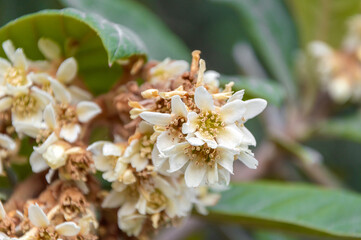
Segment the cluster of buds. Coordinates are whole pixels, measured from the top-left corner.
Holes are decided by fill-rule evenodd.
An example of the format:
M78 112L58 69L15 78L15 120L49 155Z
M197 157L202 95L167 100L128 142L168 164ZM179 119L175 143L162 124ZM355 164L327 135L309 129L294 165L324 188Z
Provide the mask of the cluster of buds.
M351 18L348 23L348 29L343 41L342 47L339 49L334 49L326 43L321 41L315 41L310 43L308 47L308 52L316 62L315 64L317 76L320 80L323 87L329 94L333 101L342 104L349 100L358 102L361 98L361 69L360 65L361 61L361 15L356 15Z
M21 208L14 209L7 214L2 204L0 204L0 232L5 236L22 239L94 239L101 234L101 218L96 219L96 211L100 215L109 209L117 208L118 228L129 236L141 237L149 236L160 228L174 224L191 213L193 207L203 214L207 213L206 207L216 204L220 195L213 190L229 185L235 159L239 160L253 170L259 165L248 146L256 146L255 139L244 123L261 113L268 103L262 99L243 100L244 90L232 92L232 81L221 90L219 82L220 75L214 71L207 71L199 51L194 51L191 67L187 62L167 59L162 62L136 63L130 73L136 74L140 69L144 82L139 86L132 81L111 91L106 99L112 99L104 105L114 107L109 114L117 112L119 119L107 115L107 110L102 115L109 126L113 126L113 141L98 141L89 145L88 140L93 125L91 120L102 112L83 85L77 75L77 63L75 59L62 57L60 45L49 39L41 38L37 44L46 59L41 61L30 61L20 49L15 49L10 41L3 42L3 48L9 60L0 59L0 161L9 162L9 157L15 154L19 148L19 139L26 137L33 138L36 146L28 159L34 173L47 171L46 178L49 185L36 199L26 201ZM93 176L96 170L101 171L103 179L111 183L111 192L99 191L99 185Z

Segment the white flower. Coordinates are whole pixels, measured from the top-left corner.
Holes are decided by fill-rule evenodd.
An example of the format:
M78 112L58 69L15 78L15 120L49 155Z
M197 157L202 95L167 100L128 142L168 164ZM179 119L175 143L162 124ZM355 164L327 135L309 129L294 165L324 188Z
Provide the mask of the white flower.
M6 59L0 58L0 96L4 96L6 94L16 94L22 92L27 92L28 89L32 84L31 80L28 77L27 70L28 72L28 62L22 49L15 49L11 41L7 40L2 44L4 51L11 63Z
M16 145L15 141L8 136L4 134L0 134L0 176L3 175L4 175L3 162L10 155L8 154L12 152L16 149Z
M168 83L170 78L174 78L179 76L185 72L189 67L189 65L186 61L180 60L174 61L167 58L160 63L157 64L157 65L150 69L150 74L149 81L152 83L157 84L163 84Z
M0 112L7 111L5 110L11 109L12 113L12 122L16 129L16 123L26 123L30 124L34 126L38 126L41 124L43 111L47 104L53 101L52 97L47 93L34 86L25 92L19 93L15 95L10 96L6 96L0 99Z
M44 120L49 129L59 130L59 137L60 137L71 143L75 142L78 138L81 131L81 124L89 121L101 112L101 110L99 106L93 102L84 101L77 103L76 107L66 104L56 105L56 110L52 104L50 104L45 108L44 113Z
M33 205L33 204L29 206L28 211L28 217L30 221L35 227L40 228L46 228L51 226L51 222L50 221L44 212L37 204L35 205ZM78 235L80 228L76 223L72 222L65 222L55 226L55 231L61 236L70 237Z
M219 79L220 75L218 72L211 70L209 70L204 73L204 82L207 86L215 89L219 88L219 82L218 77Z
M128 162L125 162L126 159L120 158L123 154L124 150L124 146L105 141L99 141L90 145L87 150L93 153L93 158L96 169L103 172L103 178L108 181L112 182L119 178L119 176L124 173L128 166Z

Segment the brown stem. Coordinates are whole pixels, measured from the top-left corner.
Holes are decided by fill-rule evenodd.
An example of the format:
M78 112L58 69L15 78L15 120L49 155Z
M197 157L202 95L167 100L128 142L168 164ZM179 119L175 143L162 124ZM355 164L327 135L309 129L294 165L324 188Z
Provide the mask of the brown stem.
M23 206L27 200L31 199L37 196L46 188L47 184L45 178L45 172L41 172L43 173L38 173L34 174L29 177L24 181L18 184L9 200L8 200L4 206L5 210L8 212L15 210L20 209L22 210Z

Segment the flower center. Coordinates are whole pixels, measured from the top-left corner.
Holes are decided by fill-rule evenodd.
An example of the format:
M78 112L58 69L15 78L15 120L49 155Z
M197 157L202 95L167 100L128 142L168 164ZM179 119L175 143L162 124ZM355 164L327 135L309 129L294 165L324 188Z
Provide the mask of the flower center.
M48 227L46 228L40 228L39 227L37 236L38 235L36 239L41 240L53 240L58 238L58 234L55 231L53 227Z
M188 158L196 162L197 165L201 166L208 165L209 167L213 167L216 162L219 158L219 155L217 154L217 150L209 147L207 146L209 145L205 144L201 146L188 146L184 151Z
M176 136L181 139L185 138L182 132L182 124L186 122L185 118L183 117L178 116L178 117L172 119L172 120L166 128L168 132L168 134L170 134L174 136Z
M165 205L167 201L166 197L157 189L155 189L155 191L151 193L149 197L149 201L147 203L148 207L150 207L152 209L158 209Z
M12 109L16 114L22 118L26 118L31 116L32 115L37 112L38 108L38 103L37 99L33 96L29 94L21 94L23 95L19 95L13 98Z
M74 124L78 122L78 120L75 108L66 104L59 104L56 109L57 115L57 119L59 123L61 126L70 124Z
M17 68L11 67L13 68L9 68L5 74L5 78L6 82L14 86L21 86L26 85L27 81L26 80L26 73L23 69L19 68Z
M218 135L219 129L220 128L225 126L224 122L222 121L220 116L218 112L213 111L210 111L206 112L201 112L198 117L198 129L197 129L202 135L204 137L208 139L212 139Z

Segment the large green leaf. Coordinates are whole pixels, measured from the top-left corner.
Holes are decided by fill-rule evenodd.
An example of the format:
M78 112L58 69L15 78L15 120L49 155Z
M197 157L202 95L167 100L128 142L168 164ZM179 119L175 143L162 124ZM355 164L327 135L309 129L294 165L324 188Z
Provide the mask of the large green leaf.
M328 136L336 137L345 139L350 140L361 143L361 114L357 113L359 114L356 114L341 118L328 120L329 121L324 122L319 126L317 131L323 135Z
M133 0L101 0L103 1L95 0L62 0L61 2L67 6L76 8L88 12L96 13L112 21L128 27L138 34L145 43L149 52L149 57L159 60L169 57L175 59L190 59L190 53L186 46L172 33L156 15L140 4Z
M298 45L294 26L292 20L286 10L281 1L277 0L212 0L222 3L227 3L236 10L239 14L246 30L259 55L261 56L267 68L274 78L278 80L284 84L290 97L293 98L296 92L294 77L291 70L294 57Z
M95 93L99 93L107 91L112 84L121 76L122 68L113 62L120 60L134 59L145 56L146 51L142 42L135 34L125 27L111 22L96 15L85 13L75 9L64 9L62 10L46 10L19 18L9 23L0 29L0 42L10 39L14 42L15 46L23 48L27 56L31 59L41 59L43 57L37 47L37 42L40 37L45 37L53 39L61 45L65 56L75 56L79 65L79 75L85 79L86 85ZM0 49L0 56L5 56L4 51Z
M334 46L339 46L346 29L346 20L351 16L360 13L361 2L357 0L337 1L339 0L287 0L297 23L298 24L299 34L304 45L314 40L322 40Z
M259 79L248 77L230 76L226 76L222 75L220 79L221 86L233 81L235 83L233 89L236 91L243 89L245 89L246 97L253 97L262 98L266 100L270 103L277 106L281 105L283 101L285 96L285 92L283 87L279 84L275 82L265 79Z
M279 229L284 231L322 237L321 239L329 238L348 239L361 239L361 196L342 190L331 190L309 185L285 183L259 182L254 183L242 183L234 184L226 191L222 195L220 202L214 207L210 208L210 218L219 221L231 221L254 227L263 227L273 229Z

